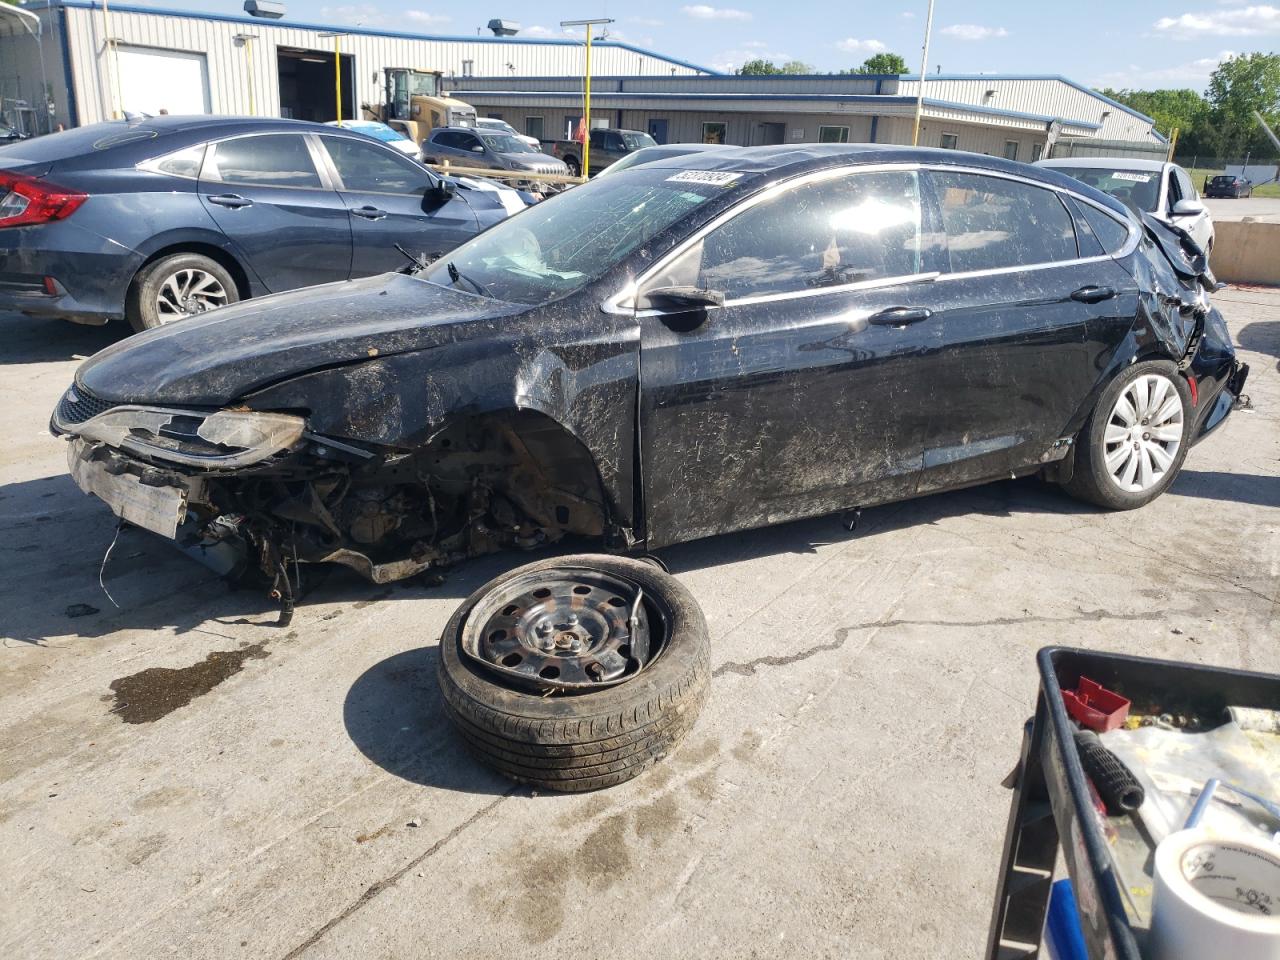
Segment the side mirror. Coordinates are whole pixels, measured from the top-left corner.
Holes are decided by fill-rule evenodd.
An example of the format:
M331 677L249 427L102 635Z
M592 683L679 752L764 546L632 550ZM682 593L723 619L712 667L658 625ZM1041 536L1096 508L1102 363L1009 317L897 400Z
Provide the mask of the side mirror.
M424 199L429 202L444 203L448 201L455 196L457 188L455 183L451 180L439 179L434 184L427 192Z
M471 148L471 152L481 154L485 153L485 148L481 145L476 145Z
M1173 216L1194 216L1204 212L1205 208L1204 204L1197 200L1186 198L1177 201L1174 205L1171 212Z
M672 312L705 311L711 307L722 307L725 302L725 294L720 291L690 286L671 286L647 290L638 297L638 306L642 309L655 309Z

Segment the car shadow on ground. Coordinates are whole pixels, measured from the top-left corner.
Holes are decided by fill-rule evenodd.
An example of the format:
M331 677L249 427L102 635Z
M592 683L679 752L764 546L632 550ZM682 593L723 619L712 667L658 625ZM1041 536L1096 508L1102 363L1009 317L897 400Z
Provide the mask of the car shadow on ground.
M99 327L80 325L57 319L39 318L9 313L0 313L0 364L10 365L44 363L84 359L133 333L132 329L125 321L114 321Z
M1237 344L1244 349L1280 358L1280 321L1270 320L1251 322L1240 329L1236 336Z
M436 678L438 646L411 649L377 663L358 678L347 693L343 708L344 725L354 745L371 761L396 777L426 786L485 795L500 795L510 791L512 783L496 774L469 753L446 713Z
M1220 471L1199 471L1184 469L1179 473L1169 491L1177 495L1221 501L1228 501L1259 506L1280 507L1280 476L1229 473Z

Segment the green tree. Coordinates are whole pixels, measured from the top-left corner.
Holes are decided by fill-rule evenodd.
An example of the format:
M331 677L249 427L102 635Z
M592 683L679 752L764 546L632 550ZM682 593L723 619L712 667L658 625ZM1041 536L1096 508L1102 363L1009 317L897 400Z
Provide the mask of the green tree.
M780 73L782 71L771 61L758 58L745 62L736 72L741 75L771 75Z
M1211 125L1208 100L1192 89L1138 90L1102 88L1099 93L1151 117L1156 130L1167 137L1171 137L1175 129L1179 132L1178 151L1202 154L1212 152L1216 146L1211 142Z
M904 58L896 53L886 52L880 52L866 59L861 66L846 73L857 74L899 75L911 72Z
M1220 64L1211 77L1207 93L1214 139L1220 154L1236 156L1249 152L1266 156L1274 155L1274 148L1253 116L1253 111L1258 110L1274 128L1280 119L1280 54L1255 52L1232 57Z
M792 60L783 64L778 72L790 75L808 75L815 73L815 68L811 65L802 61L796 60Z

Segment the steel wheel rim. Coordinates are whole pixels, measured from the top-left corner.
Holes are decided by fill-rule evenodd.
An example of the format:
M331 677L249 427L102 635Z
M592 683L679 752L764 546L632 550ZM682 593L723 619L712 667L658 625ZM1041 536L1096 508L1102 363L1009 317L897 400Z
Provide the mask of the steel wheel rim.
M229 301L228 293L219 279L207 271L197 268L184 268L171 273L161 285L156 297L156 310L159 321L163 324L195 315L226 305Z
M657 658L665 645L667 618L663 609L634 582L599 570L567 567L530 573L508 581L480 601L469 614L461 635L462 651L516 686L544 693L583 692L616 685L632 678Z
M1126 386L1116 401L1107 422L1103 437L1104 459L1107 475L1120 490L1131 493L1147 492L1165 480L1176 461L1182 442L1184 415L1182 398L1175 384L1165 375L1148 374L1139 377Z

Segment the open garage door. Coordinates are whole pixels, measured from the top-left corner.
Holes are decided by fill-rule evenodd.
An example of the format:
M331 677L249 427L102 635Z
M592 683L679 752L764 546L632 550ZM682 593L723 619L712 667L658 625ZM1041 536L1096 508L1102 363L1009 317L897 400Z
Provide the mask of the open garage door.
M277 47L281 117L318 122L326 122L338 119L334 71L334 52L295 48ZM341 94L342 102L342 119L356 119L354 96L354 57L348 54L341 54L342 76Z
M121 45L118 49L119 79L122 106L125 111L157 115L163 112L174 115L207 114L211 112L206 56L201 53Z

